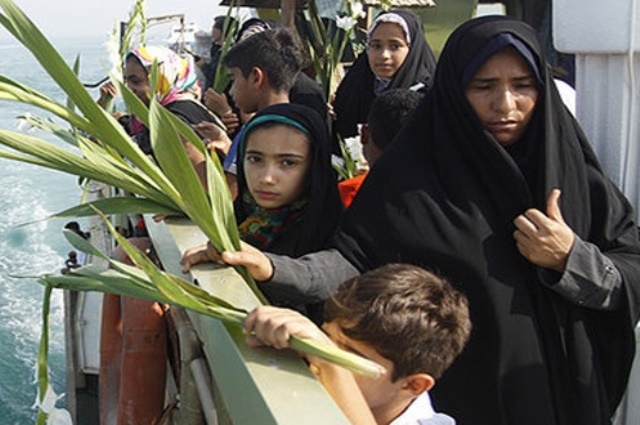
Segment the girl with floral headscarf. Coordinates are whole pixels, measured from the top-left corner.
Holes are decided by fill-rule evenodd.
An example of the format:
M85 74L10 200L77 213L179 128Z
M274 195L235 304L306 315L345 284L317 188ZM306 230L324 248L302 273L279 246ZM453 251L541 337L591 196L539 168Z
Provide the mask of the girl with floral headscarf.
M216 119L200 102L201 90L193 64L166 47L156 46L147 46L139 48L128 53L125 58L124 78L128 88L148 106L152 97L173 113L187 123L193 126L206 139L218 139L222 133L215 125ZM129 123L128 130L144 152L153 155L149 140L149 133L139 120L132 119ZM185 149L204 185L205 177L204 155L189 143L185 141ZM153 62L157 60L158 68L157 82L152 94L150 85L149 74ZM226 154L227 146L220 146L220 151Z
M107 414L117 419L117 423L149 424L158 422L164 408L164 395L167 367L167 325L164 317L166 310L165 306L146 300L105 294L102 312L100 391L101 423L108 422ZM132 51L125 56L124 78L127 86L146 106L154 99L203 135L224 133L214 123L216 118L199 102L200 87L192 64L166 47L146 46ZM152 155L149 130L133 116L126 116L121 122L143 151ZM205 155L189 142L183 140L184 147L204 186L206 180ZM142 251L151 252L152 246L148 237L136 234L130 241ZM157 61L157 82L152 92L149 79L150 67ZM125 254L116 249L113 256L123 262L131 262Z

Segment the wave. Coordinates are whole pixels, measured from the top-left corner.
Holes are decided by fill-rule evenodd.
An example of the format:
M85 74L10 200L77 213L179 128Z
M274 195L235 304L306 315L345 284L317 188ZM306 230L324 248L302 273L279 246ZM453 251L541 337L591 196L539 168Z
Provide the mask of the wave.
M81 196L75 178L29 165L0 160L0 279L0 403L1 423L7 425L34 423L35 412L31 407L36 394L34 371L40 336L43 289L34 278L18 279L17 275L36 276L43 273L56 272L63 267L66 254L71 248L62 235L60 222L39 222L22 228L17 225L42 218L78 203ZM35 89L63 103L65 99L60 90L23 46L8 39L0 39L3 59L0 63L0 73L26 83ZM51 308L50 353L51 378L56 392L64 392L64 355L63 296L60 291L54 291ZM107 57L101 41L84 39L66 43L55 43L62 55L71 63L78 53L82 52L81 78L92 81L105 73L100 58ZM0 128L16 129L16 116L33 109L14 102L1 102L0 107ZM32 135L48 139L47 135L37 134Z
M36 388L34 376L42 323L43 288L34 276L59 270L65 260L54 247L52 236L58 232L46 222L38 222L28 226L18 226L27 221L48 216L51 212L45 206L45 185L38 187L32 178L33 171L20 164L10 163L1 168L0 191L0 208L3 218L0 222L0 307L0 343L4 349L0 351L0 411L9 415L3 419L3 423L24 423L36 413L31 408L31 401L35 400ZM63 297L61 291L53 291L50 314L50 338L49 351L52 383L57 392L62 392L64 385L64 358ZM21 278L17 276L30 276Z

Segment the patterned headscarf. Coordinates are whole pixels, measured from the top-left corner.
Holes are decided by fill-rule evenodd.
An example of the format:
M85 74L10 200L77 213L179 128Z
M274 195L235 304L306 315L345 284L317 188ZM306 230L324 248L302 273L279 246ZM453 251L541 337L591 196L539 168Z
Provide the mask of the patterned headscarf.
M154 95L159 102L164 105L180 99L199 99L201 96L201 90L193 63L188 61L180 56L170 49L162 46L146 46L134 50L128 53L125 57L135 56L145 68L150 68L156 59L158 63L158 80Z

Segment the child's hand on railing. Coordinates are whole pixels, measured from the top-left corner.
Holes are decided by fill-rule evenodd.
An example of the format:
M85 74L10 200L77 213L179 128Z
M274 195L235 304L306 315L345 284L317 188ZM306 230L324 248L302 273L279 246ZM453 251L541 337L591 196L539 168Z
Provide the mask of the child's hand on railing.
M269 281L273 274L273 266L269 258L260 250L246 243L241 241L241 250L236 252L228 251L220 253L209 243L186 250L180 262L182 264L184 273L188 272L190 268L198 264L209 262L234 266L244 266L255 280L259 282Z
M183 266L182 272L187 273L194 265L205 263L211 263L224 264L219 253L209 241L205 244L187 249L179 263Z

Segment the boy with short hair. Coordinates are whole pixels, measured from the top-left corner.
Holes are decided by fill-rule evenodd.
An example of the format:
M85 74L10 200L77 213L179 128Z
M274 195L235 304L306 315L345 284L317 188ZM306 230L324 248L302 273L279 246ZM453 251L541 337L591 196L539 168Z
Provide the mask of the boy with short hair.
M233 79L231 94L237 107L245 114L250 114L273 104L289 102L289 91L301 69L303 61L302 48L296 35L290 30L286 28L277 28L263 31L253 35L235 44L226 54L223 59L223 63L228 69Z
M269 345L279 348L286 348L291 335L324 341L376 361L387 369L385 375L376 379L355 376L341 367L311 356L307 356L313 371L349 419L354 423L401 424L455 424L449 416L433 412L428 392L462 350L469 337L471 326L466 298L444 279L416 266L405 264L389 264L351 279L341 285L325 306L325 334L308 319L294 311L264 306L256 309L245 319L245 329L250 336L248 342L252 345Z
M222 61L223 65L227 67L232 79L230 93L236 106L240 111L242 121L246 123L252 114L268 106L283 103L290 103L289 92L303 64L302 48L296 35L287 28L277 28L264 30L239 41L227 52ZM226 173L229 186L234 198L237 192L236 173L236 163L238 143L241 138L242 129L236 134L224 162L223 167ZM226 136L220 133L221 139Z
M423 94L409 89L390 89L380 94L373 102L367 118L367 123L362 126L360 132L360 141L362 145L362 152L370 169L390 144L421 101ZM342 201L345 207L349 207L366 177L367 173L364 173L338 183Z
M423 94L418 92L407 89L390 89L379 95L374 101L368 115L366 124L364 125L363 132L367 136L362 138L363 150L363 154L371 166L388 147L423 98ZM372 147L371 151L367 150Z

